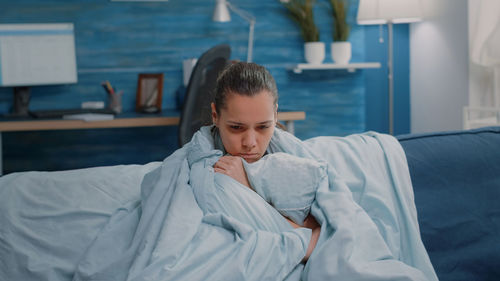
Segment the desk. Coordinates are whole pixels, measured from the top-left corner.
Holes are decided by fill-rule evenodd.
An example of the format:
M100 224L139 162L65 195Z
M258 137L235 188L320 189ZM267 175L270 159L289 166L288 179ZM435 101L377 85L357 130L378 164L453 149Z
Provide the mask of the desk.
M9 119L0 119L0 175L3 175L3 170L2 161L3 157L2 148L2 132L26 131L53 130L88 129L105 128L120 128L143 127L166 126L173 126L178 125L180 119L178 111L165 111L160 114L148 114L128 113L120 114L114 120L92 121L53 119L21 119L17 120ZM301 111L283 111L278 113L278 119L285 122L288 131L294 134L294 120L305 120L305 112Z

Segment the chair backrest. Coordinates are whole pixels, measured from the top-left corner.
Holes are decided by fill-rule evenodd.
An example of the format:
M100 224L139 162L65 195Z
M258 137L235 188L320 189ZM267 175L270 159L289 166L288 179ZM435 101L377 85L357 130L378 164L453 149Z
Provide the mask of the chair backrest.
M213 99L217 76L225 67L229 63L229 59L231 51L229 46L225 44L221 44L214 47L205 52L198 60L192 72L185 94L183 108L180 116L179 131L179 145L181 146L190 141L194 133L201 127L212 123L211 116L211 111L210 104Z

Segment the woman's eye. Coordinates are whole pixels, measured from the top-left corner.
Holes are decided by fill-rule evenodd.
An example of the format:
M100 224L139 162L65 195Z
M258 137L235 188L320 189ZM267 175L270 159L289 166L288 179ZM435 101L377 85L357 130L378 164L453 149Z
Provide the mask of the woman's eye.
M239 130L243 127L236 125L232 125L229 127L233 130Z
M259 129L264 130L269 128L271 126L265 125L261 125L260 127L259 125Z

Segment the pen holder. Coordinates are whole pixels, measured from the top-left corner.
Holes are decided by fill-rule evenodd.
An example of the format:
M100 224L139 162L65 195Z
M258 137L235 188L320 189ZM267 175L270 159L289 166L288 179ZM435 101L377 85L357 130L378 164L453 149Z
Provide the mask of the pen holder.
M121 113L122 111L122 97L121 93L117 94L109 94L109 108L115 112L117 114Z

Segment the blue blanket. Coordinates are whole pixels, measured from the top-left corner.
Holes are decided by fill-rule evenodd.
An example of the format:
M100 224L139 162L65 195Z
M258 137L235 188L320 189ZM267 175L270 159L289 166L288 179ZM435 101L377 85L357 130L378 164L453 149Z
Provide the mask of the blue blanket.
M372 133L359 134L343 138L329 137L314 138L303 142L283 131L276 130L269 147L270 156L254 164L244 164L256 193L229 177L213 172L212 166L222 154L215 148L207 126L194 135L192 141L159 164L135 167L96 168L75 172L49 173L23 173L0 178L1 224L10 226L0 230L0 279L21 280L151 280L331 280L438 280L420 238L410 179L404 154L398 142L391 136ZM302 228L294 230L282 216L286 215L298 222L311 212L321 224L321 239L306 265L300 263L309 242L311 230ZM17 190L41 191L48 182L51 187L40 200L25 194L19 195ZM47 226L25 221L24 213L44 218ZM65 210L57 207L62 195L66 193ZM91 194L79 189L84 187L100 190ZM6 261L4 255L17 254L14 260ZM10 198L21 198L16 203L5 204ZM284 161L278 168L272 161ZM61 195L51 199L49 192ZM71 202L78 204L71 208Z
M0 177L0 280L9 280L38 281L42 280L59 281L72 280L76 267L86 250L116 210L140 200L140 185L144 175L158 167L162 162L153 162L146 165L123 165L54 172L27 172L13 173Z
M196 133L190 143L166 159L161 167L145 176L142 186L141 202L119 210L99 235L80 263L74 280L328 280L336 278L340 280L437 280L420 238L410 180L403 152L396 140L388 136L371 133L343 138L316 138L304 143L284 131L276 130L270 145L270 152L283 152L304 158L321 160L327 164L327 176L318 185L310 211L322 225L320 241L305 267L300 263L310 238L310 230L292 228L278 211L257 194L226 176L214 173L211 167L222 153L214 148L208 126Z

